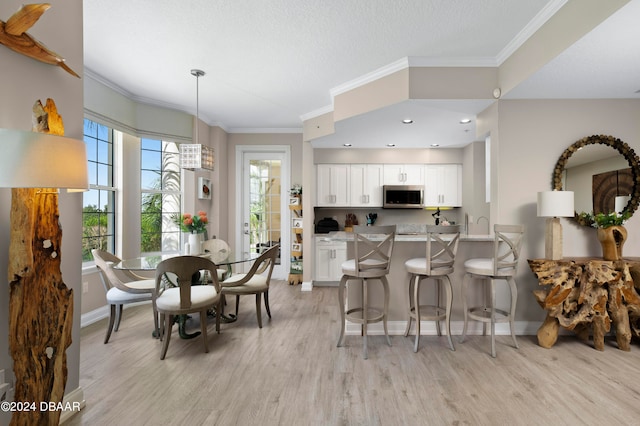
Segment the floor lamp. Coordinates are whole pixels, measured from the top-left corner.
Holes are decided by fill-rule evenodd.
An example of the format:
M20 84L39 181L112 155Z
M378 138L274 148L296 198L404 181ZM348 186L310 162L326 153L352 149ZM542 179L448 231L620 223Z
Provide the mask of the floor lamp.
M574 208L574 193L571 191L546 191L542 192L538 192L537 203L537 217L546 217L545 242L545 259L558 260L563 258L563 245L562 228L560 222L560 217L574 217L575 213Z
M11 425L59 424L60 410L40 410L39 403L62 403L67 376L66 351L71 342L73 307L73 292L63 282L60 268L62 234L59 222L58 189L63 188L84 190L88 187L86 149L83 141L42 133L5 129L0 129L0 187L12 188L8 277L10 285L9 318L9 351L13 361L13 370L16 378L14 400L38 404L35 411L13 412Z

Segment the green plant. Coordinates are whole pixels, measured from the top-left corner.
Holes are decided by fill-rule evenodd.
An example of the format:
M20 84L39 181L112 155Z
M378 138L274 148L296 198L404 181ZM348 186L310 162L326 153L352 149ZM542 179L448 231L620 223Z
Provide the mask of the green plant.
M196 216L189 213L185 213L180 216L174 216L173 218L174 222L178 225L183 232L196 233L201 233L205 231L206 225L208 222L207 214L203 211L199 211Z
M622 226L629 219L630 213L626 210L621 214L617 214L616 212L595 214L583 212L576 214L576 220L582 225L586 225L598 228L607 228L611 226Z
M302 186L299 184L295 184L291 187L290 192L290 193L292 196L301 195L302 193Z

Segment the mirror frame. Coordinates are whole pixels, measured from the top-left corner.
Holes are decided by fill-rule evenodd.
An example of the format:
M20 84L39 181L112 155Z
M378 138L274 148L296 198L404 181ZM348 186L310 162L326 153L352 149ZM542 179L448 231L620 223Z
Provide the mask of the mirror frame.
M581 139L572 144L565 150L556 163L553 174L552 190L563 190L562 185L562 175L566 165L570 157L581 148L588 145L603 144L611 147L618 151L627 161L632 171L633 185L633 189L630 200L625 209L631 216L636 211L640 202L640 160L634 151L628 144L617 138L607 135L593 135Z

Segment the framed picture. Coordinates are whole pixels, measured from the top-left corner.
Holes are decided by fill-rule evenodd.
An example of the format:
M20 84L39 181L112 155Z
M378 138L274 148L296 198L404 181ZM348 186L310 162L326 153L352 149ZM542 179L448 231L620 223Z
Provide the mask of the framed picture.
M291 247L291 251L294 252L301 252L302 250L302 244L297 243L293 243Z
M290 197L289 205L300 205L300 198L296 197Z
M298 229L302 229L303 227L303 219L301 218L296 218L292 219L292 227Z
M210 199L212 198L211 189L211 183L210 179L202 177L198 177L198 198L201 199Z

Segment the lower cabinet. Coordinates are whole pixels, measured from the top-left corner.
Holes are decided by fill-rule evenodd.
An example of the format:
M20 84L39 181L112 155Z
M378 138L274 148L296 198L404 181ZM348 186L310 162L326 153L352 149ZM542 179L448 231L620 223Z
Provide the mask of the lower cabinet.
M314 281L317 282L335 283L339 282L342 276L341 265L347 258L347 251L346 242L324 241L320 238L316 240L314 274Z

